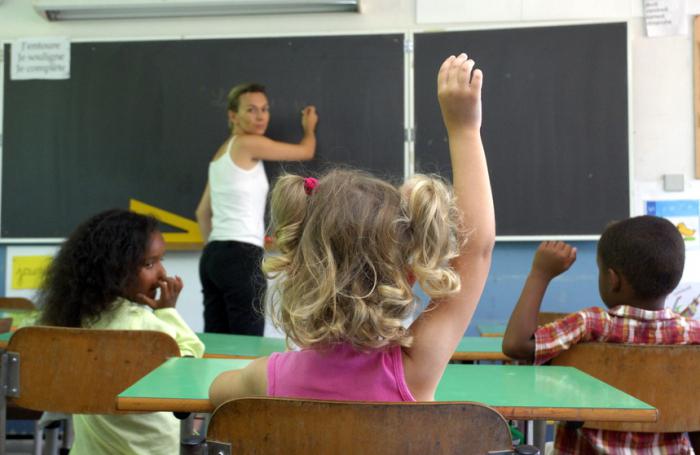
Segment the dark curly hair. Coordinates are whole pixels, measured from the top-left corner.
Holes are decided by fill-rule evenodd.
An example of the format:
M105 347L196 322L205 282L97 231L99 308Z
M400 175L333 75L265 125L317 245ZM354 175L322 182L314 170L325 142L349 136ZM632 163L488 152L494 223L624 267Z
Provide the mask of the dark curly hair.
M39 323L46 325L73 327L88 325L99 318L137 277L139 267L143 260L152 234L158 231L158 222L154 218L119 209L114 209L97 214L81 224L63 244L47 271L38 298L41 314Z
M607 227L598 243L598 256L603 266L611 268L626 278L639 298L658 298L669 294L678 285L683 273L685 257L685 247L683 239L677 228L666 219L653 216L638 216L614 223Z

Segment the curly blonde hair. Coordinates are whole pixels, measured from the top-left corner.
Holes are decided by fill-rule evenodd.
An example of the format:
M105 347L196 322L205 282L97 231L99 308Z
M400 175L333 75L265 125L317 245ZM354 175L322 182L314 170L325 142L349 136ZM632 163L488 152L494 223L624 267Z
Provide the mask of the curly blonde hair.
M359 349L372 349L394 344L409 346L412 338L401 322L413 313L416 300L409 275L413 274L428 296L435 298L445 297L459 290L460 278L449 266L449 260L457 256L460 247L459 216L451 189L439 178L420 175L413 176L399 188L361 171L333 170L322 177L309 196L304 189L304 177L286 174L278 179L271 193L271 213L272 231L280 254L267 256L263 262L263 270L269 278L280 277L275 297L268 299L268 310L274 323L285 332L289 340L301 347L319 346L335 342L348 342Z

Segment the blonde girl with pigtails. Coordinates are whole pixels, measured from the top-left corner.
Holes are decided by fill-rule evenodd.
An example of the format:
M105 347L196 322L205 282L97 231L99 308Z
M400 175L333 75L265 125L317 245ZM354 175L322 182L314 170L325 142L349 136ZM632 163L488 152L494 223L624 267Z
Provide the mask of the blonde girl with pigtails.
M495 236L494 212L486 162L480 135L482 74L465 54L446 59L438 73L438 97L449 140L454 185L450 187L438 178L416 174L398 187L360 171L332 170L317 180L288 174L279 178L271 194L271 220L280 255L265 258L262 270L270 277L279 277L279 285L269 311L274 321L300 350L258 358L243 370L224 372L210 387L210 398L215 405L241 396L263 396L372 401L431 401L446 366L470 322L488 275ZM408 328L401 323L413 313L417 300L412 290L416 280L431 299L428 306Z

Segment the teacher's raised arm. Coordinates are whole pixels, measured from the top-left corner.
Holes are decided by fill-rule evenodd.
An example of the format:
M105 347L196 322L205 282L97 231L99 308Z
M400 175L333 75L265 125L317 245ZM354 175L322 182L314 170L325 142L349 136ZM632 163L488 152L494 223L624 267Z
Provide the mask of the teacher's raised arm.
M270 118L269 103L263 86L258 84L240 84L231 89L228 98L228 117L231 134L219 148L209 165L208 182L196 211L197 221L206 244L200 262L200 275L204 297L204 331L210 332L263 335L264 321L262 299L265 293L266 281L260 270L264 244L264 215L269 185L262 161L290 161L309 160L314 157L316 146L315 128L319 120L314 106L306 106L301 113L302 139L297 143L278 142L265 136Z

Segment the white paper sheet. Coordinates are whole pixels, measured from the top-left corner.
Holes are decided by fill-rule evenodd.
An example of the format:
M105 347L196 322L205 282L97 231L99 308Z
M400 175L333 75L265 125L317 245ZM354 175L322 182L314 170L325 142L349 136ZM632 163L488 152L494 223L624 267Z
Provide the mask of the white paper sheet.
M15 40L11 47L10 78L14 80L37 79L48 79L57 80L70 78L70 42L68 38L58 37L40 37L38 38L23 38Z

